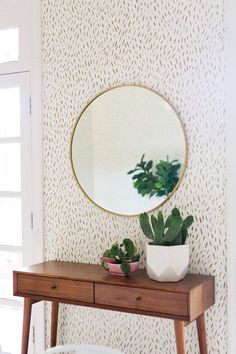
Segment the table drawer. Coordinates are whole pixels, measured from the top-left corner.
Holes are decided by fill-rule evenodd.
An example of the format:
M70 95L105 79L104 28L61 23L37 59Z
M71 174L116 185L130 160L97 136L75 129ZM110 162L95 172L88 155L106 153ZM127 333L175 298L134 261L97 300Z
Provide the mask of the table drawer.
M17 287L16 291L20 294L29 294L48 297L61 299L65 299L84 302L94 302L94 290L93 283L86 282L74 280L60 279L46 277L34 276L30 275L18 274L17 281Z
M95 303L110 306L115 306L115 307L152 311L158 313L179 315L186 316L188 315L188 298L187 294L175 292L162 291L136 288L131 287L95 284Z

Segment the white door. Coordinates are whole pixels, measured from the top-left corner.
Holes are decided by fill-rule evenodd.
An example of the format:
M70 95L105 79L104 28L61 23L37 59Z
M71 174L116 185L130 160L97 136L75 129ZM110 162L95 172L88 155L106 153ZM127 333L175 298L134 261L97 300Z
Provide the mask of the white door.
M31 263L32 252L31 251L32 234L31 225L32 195L31 186L31 129L30 106L30 81L29 72L14 74L0 75L0 344L4 352L15 354L20 353L21 332L22 320L22 300L14 298L12 294L12 268L23 264L24 265Z
M12 285L11 268L41 261L43 256L42 201L42 170L41 117L40 113L41 103L40 96L41 92L40 59L41 55L40 48L41 37L40 32L41 25L40 10L41 0L0 0L0 345L3 351L12 354L19 354L21 345L22 310L22 299L12 296ZM37 354L44 349L44 305L40 303L33 306L33 311L31 325L31 333L29 354ZM30 96L32 97L33 107L31 112Z

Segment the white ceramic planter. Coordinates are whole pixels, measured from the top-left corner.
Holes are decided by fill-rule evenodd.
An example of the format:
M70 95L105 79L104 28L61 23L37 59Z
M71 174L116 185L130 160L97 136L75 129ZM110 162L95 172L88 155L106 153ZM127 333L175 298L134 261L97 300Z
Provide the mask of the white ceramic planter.
M156 245L146 244L147 273L150 278L156 281L163 282L176 282L184 278L187 272L189 263L189 245L167 246L160 246Z

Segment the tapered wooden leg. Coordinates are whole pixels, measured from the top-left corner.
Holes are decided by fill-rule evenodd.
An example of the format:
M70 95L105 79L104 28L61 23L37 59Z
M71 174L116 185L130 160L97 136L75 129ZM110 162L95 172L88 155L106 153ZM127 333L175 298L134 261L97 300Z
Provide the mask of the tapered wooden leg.
M180 321L176 320L174 322L175 329L176 343L177 354L186 354L185 344L184 333L184 328L186 323L184 321Z
M59 303L57 302L52 302L51 315L51 347L56 346L57 338L58 319Z
M205 322L204 313L203 313L196 319L197 325L198 337L200 352L200 354L207 354L207 346L206 333Z
M25 298L24 301L23 321L22 340L21 354L27 354L28 352L29 335L30 329L30 323L31 317L32 305L34 302L33 300L29 298Z

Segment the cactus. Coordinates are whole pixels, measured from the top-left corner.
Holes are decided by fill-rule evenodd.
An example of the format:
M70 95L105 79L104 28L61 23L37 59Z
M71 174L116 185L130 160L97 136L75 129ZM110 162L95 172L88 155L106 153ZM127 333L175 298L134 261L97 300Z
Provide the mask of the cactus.
M151 218L151 223L146 212L140 215L140 225L143 232L152 242L153 244L158 245L168 246L179 245L185 244L188 234L188 228L192 225L193 221L193 216L189 215L184 220L181 216L180 211L176 208L174 208L171 213L166 220L166 223L164 220L163 214L160 210L156 219L156 217L152 215Z

